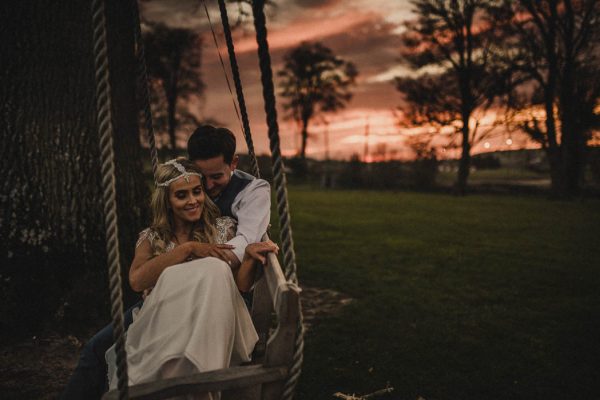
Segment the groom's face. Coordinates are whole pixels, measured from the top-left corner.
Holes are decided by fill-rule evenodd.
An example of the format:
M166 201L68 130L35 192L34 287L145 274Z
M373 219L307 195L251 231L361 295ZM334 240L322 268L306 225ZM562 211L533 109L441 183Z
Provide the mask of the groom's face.
M236 169L239 157L235 156L230 164L228 164L224 161L224 157L221 155L216 157L203 160L194 160L195 165L200 169L204 179L205 190L209 196L214 199L220 195L222 191L226 188L230 181L232 172Z

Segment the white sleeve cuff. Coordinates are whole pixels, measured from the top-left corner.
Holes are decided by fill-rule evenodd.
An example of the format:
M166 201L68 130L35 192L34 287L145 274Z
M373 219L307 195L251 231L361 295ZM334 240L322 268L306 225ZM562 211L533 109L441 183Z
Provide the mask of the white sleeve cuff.
M226 243L235 246L235 248L231 250L234 253L241 263L244 255L246 246L249 244L245 237L240 235L233 238L229 241Z

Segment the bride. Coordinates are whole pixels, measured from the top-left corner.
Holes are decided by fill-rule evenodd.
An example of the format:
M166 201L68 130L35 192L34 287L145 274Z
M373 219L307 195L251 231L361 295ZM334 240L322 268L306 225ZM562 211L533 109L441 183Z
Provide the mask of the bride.
M176 159L160 165L157 172L157 187L151 199L152 225L140 233L129 275L130 285L136 291L146 293L144 305L134 315L134 320L128 329L125 348L127 353L129 385L160 379L224 368L250 360L251 354L258 337L240 292L249 292L254 282L255 262L265 263L266 252L278 252L278 247L271 241L247 245L241 265L234 270L229 266L226 251L234 246L223 244L235 234L235 220L228 217L220 218L218 209L206 195L203 188L200 172L194 164L184 159ZM107 352L108 372L111 390L117 384L113 347Z

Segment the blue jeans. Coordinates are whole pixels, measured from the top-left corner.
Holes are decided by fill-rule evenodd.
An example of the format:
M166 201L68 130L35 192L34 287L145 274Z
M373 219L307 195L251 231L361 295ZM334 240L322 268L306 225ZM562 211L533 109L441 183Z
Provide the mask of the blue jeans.
M112 324L109 324L93 336L82 349L78 364L61 396L61 400L87 400L100 399L108 389L107 372L107 365L105 359L105 353L110 347L114 343L113 330ZM134 308L142 306L143 302L142 300L124 312L124 325L126 330L132 322L132 312Z

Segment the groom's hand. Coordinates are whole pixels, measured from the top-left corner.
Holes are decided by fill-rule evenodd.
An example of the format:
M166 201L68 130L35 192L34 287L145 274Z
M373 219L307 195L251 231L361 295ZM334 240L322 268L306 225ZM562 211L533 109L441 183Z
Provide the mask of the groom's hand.
M236 247L231 245L225 244L213 244L194 242L187 242L191 244L191 252L192 256L199 258L212 257L218 258L224 261L229 263L229 259L227 255L227 251L235 248Z
M264 265L266 264L266 257L267 253L272 252L278 254L279 249L278 245L270 240L269 241L254 243L250 244L246 247L244 257L244 261L250 260L254 260L258 261Z

